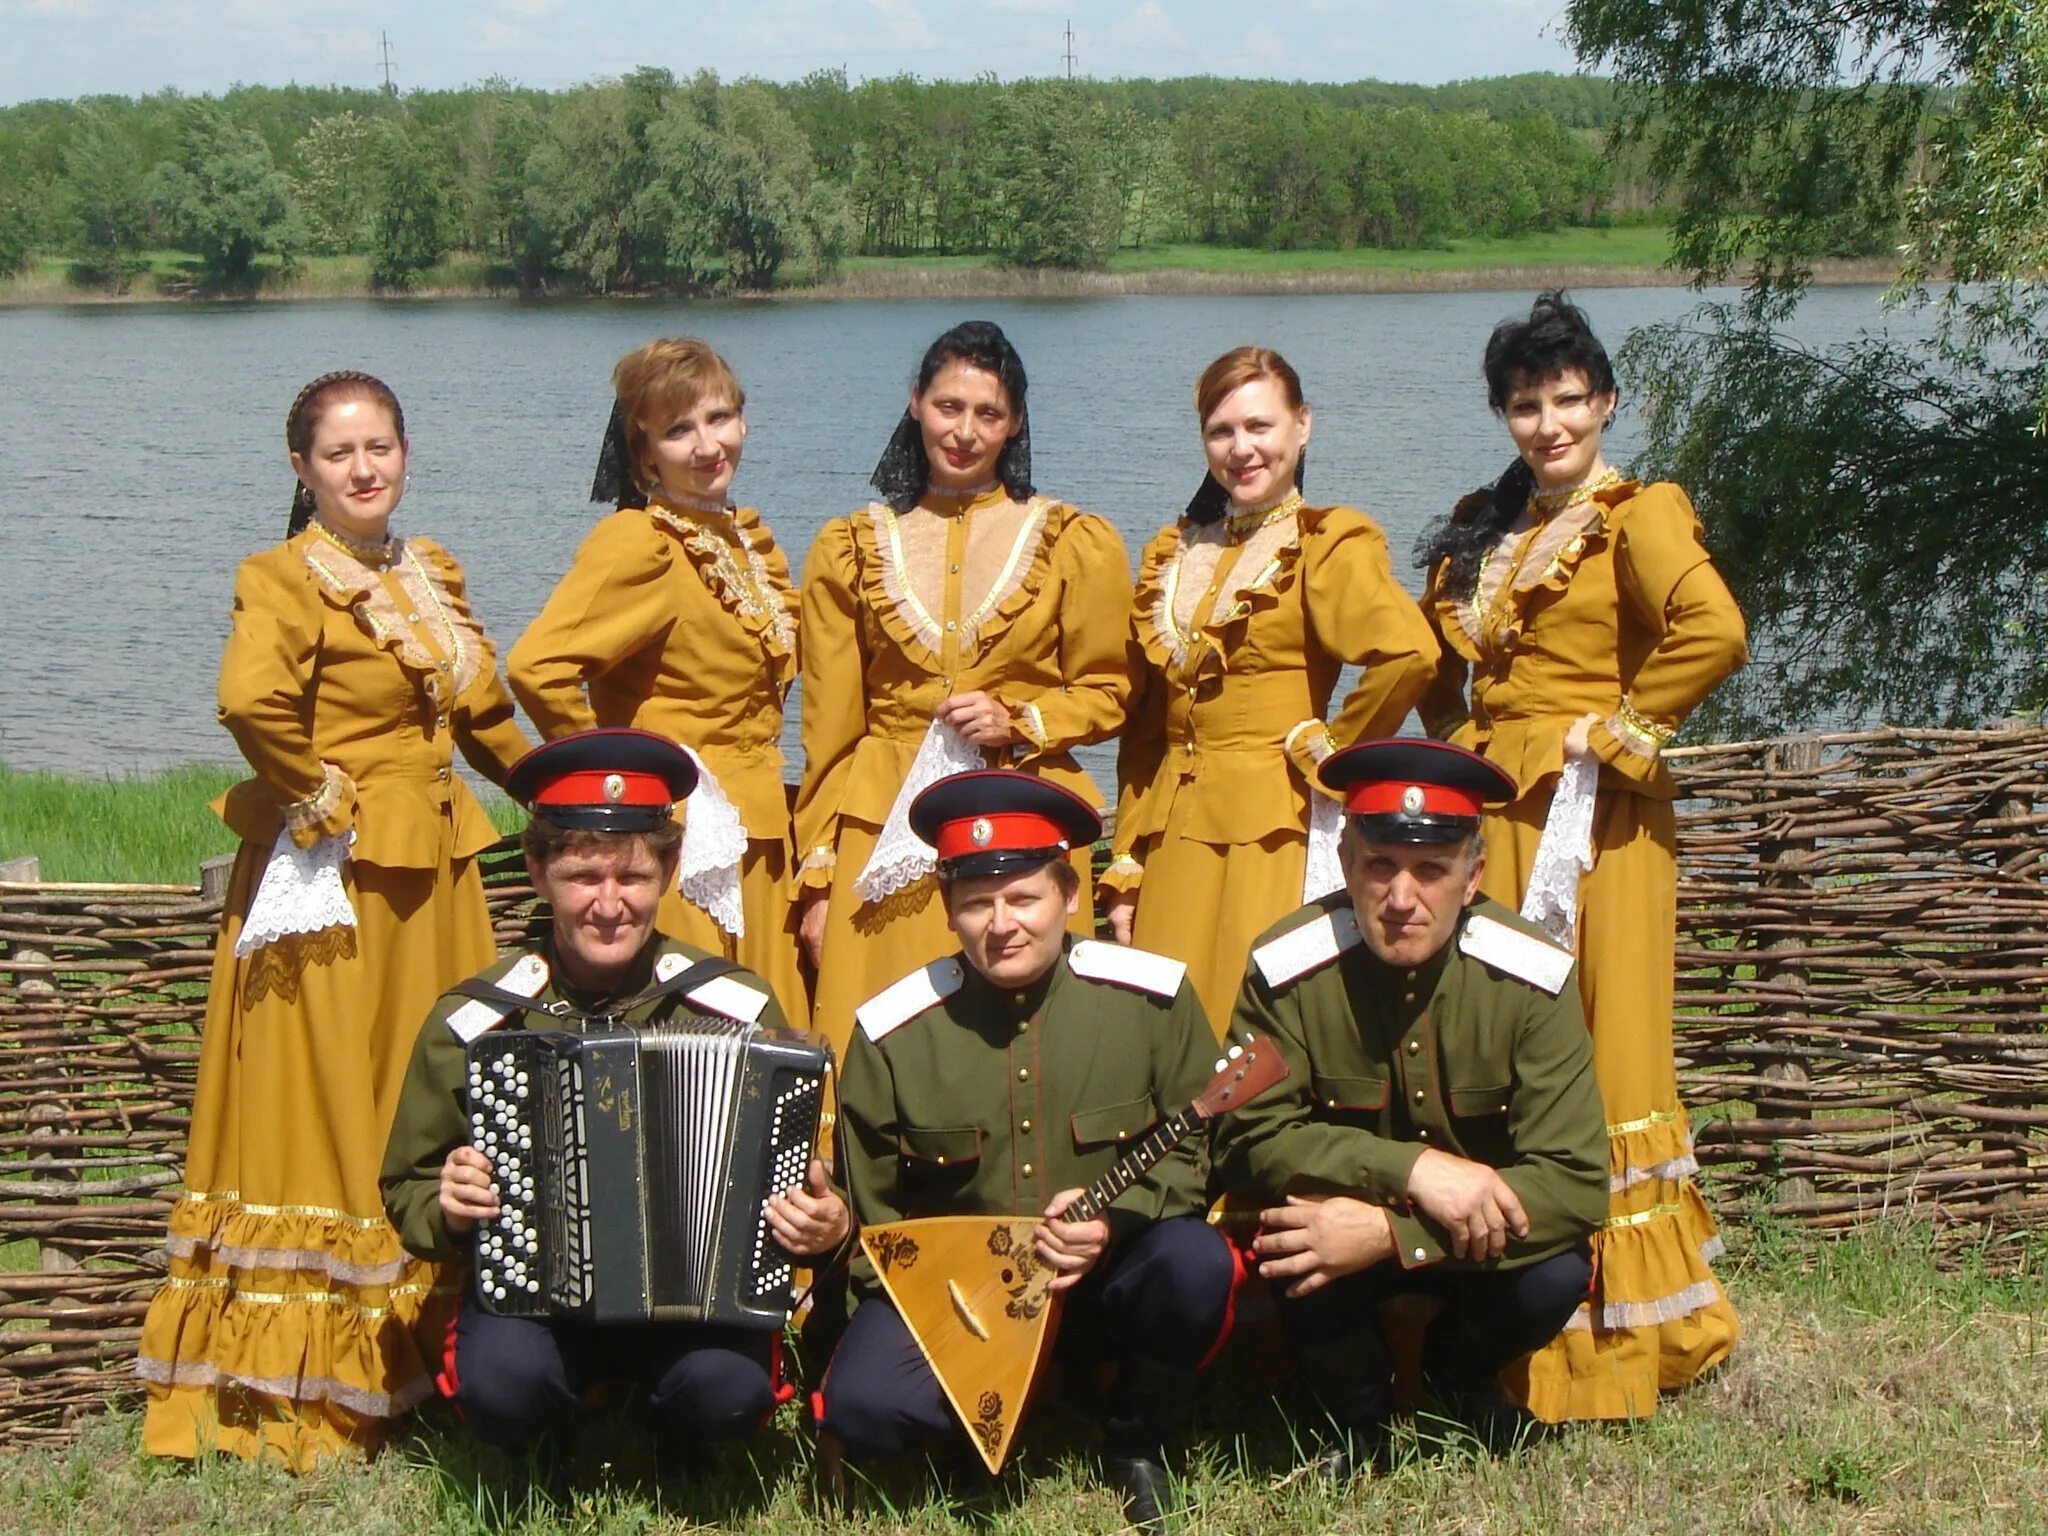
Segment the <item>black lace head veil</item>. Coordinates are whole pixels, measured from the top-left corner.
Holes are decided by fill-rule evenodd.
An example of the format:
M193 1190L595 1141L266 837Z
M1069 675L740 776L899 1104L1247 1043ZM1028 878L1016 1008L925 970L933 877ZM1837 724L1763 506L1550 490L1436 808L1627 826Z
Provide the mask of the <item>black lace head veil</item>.
M969 321L949 329L929 346L919 366L915 389L921 395L947 363L963 363L995 375L1004 387L1012 408L1020 418L1019 428L997 459L996 475L1010 496L1021 501L1033 494L1030 427L1026 403L1027 379L1020 355L999 327L990 321ZM918 423L906 409L877 463L869 483L899 512L907 510L926 489L931 470Z
M379 378L359 370L336 370L317 377L303 387L287 411L285 434L289 452L302 457L309 454L321 411L330 401L351 397L368 397L382 403L392 415L395 431L402 442L406 439L403 411L394 392ZM316 512L316 498L302 479L296 482L288 514L287 538L295 536L307 526Z
M621 509L646 505L646 498L632 465L624 409L614 402L597 461L589 496L590 502L610 504Z

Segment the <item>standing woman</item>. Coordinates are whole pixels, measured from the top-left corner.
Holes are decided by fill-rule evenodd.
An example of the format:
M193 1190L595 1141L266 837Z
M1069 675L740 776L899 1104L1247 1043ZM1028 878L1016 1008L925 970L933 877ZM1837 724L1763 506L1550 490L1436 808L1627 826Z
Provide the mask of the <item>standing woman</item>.
M1129 689L1125 626L1131 591L1127 555L1109 523L1032 490L1024 365L1002 330L989 322L967 322L937 338L922 359L905 413L872 478L883 499L825 526L809 554L802 585L804 779L797 805L803 940L818 964L815 1024L843 1052L859 1004L954 946L932 872L931 852L907 826L907 802L935 778L968 766L1011 766L1040 775L1100 806L1101 796L1072 757L1073 748L1104 740L1122 725ZM1071 927L1092 930L1092 906L1084 901ZM1085 877L1086 849L1074 853Z
M488 963L495 949L474 856L497 839L491 821L452 767L453 747L495 783L527 748L489 644L468 606L461 567L434 541L394 536L388 522L404 490L408 447L399 403L386 384L364 373L338 371L307 384L287 413L286 440L298 479L286 542L242 562L219 680L219 716L255 772L214 805L242 841L224 906L205 1018L184 1188L168 1222L169 1272L145 1319L137 1371L148 1385L143 1445L154 1454L190 1458L212 1448L305 1470L331 1455L373 1448L385 1424L428 1395L454 1299L437 1268L408 1258L383 1213L377 1177L395 1101L419 1025L440 990Z
M796 601L787 559L756 511L733 505L730 490L747 433L741 384L725 361L702 340L674 338L653 341L622 358L612 372L616 405L591 497L621 506L591 532L544 608L507 656L510 686L545 738L593 727L636 727L661 734L695 752L702 772L687 809L678 889L664 895L657 925L670 936L743 964L769 983L788 1018L801 1025L810 1011L797 961L791 882L791 823L780 747L784 702L799 663Z
M1747 659L1743 618L1707 553L1689 500L1676 484L1627 481L1607 465L1600 442L1618 402L1612 366L1583 313L1555 292L1539 297L1527 318L1495 328L1483 358L1490 403L1505 420L1519 456L1496 485L1464 498L1425 544L1426 610L1444 642L1444 663L1422 710L1430 731L1481 752L1517 779L1521 797L1486 818L1485 892L1513 908L1525 905L1554 797L1564 801L1529 911L1568 941L1575 913L1578 972L1608 1124L1611 1215L1595 1240L1595 1291L1559 1338L1530 1358L1521 1392L1539 1419L1642 1418L1655 1412L1659 1391L1681 1388L1728 1355L1740 1328L1709 1263L1721 1241L1697 1188L1689 1125L1677 1092L1671 1035L1676 899L1675 784L1660 754L1689 712ZM1590 832L1563 838L1575 785L1591 790Z
M1314 817L1313 768L1334 747L1393 733L1429 683L1439 650L1417 605L1392 577L1385 538L1373 520L1347 507L1309 507L1299 489L1312 420L1297 373L1276 351L1244 346L1215 359L1196 384L1195 404L1210 472L1180 520L1154 537L1143 554L1130 627L1144 661L1132 720L1122 742L1115 859L1105 876L1109 919L1117 938L1188 961L1206 1012L1220 1032L1229 1021L1254 937L1303 902L1342 884L1335 866L1336 802ZM1334 722L1322 718L1342 665L1364 669ZM1328 834L1328 867L1309 870L1312 816Z

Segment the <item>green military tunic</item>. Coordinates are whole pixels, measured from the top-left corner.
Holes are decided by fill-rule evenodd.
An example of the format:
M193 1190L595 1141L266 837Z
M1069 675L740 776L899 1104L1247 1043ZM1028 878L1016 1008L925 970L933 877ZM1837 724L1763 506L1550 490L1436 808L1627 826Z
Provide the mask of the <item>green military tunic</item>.
M1219 1122L1215 1136L1218 1180L1266 1201L1288 1193L1343 1192L1388 1208L1403 1267L1443 1263L1458 1268L1518 1267L1548 1258L1584 1240L1606 1216L1608 1177L1604 1115L1571 959L1522 919L1486 898L1462 914L1455 939L1412 971L1383 963L1362 940L1348 894L1340 892L1302 908L1269 930L1254 948L1232 1030L1270 1033L1292 1069L1287 1081ZM1443 1230L1410 1208L1405 1192L1413 1163L1431 1147L1496 1168L1524 1207L1530 1230L1491 1261L1452 1259Z
M386 1210L406 1249L423 1258L445 1261L466 1255L467 1241L450 1234L439 1201L440 1172L450 1151L469 1140L465 1035L559 1027L547 1017L445 992L430 1012L413 1047L379 1178ZM672 993L637 1007L620 1022L635 1026L695 1017L733 1017L771 1027L784 1027L785 1017L762 981L740 969L712 979L686 993ZM582 994L558 980L551 939L534 952L503 957L476 978L545 1004L559 1002L579 1010L598 1011L613 999ZM658 934L642 952L616 998L627 1001L709 956L704 951Z
M840 1099L845 1181L857 1219L868 1224L947 1215L1040 1215L1058 1192L1088 1186L1161 1120L1186 1108L1215 1074L1215 1035L1179 962L1121 945L1071 941L1048 975L1021 991L997 988L956 954L923 967L861 1007L842 1072ZM1136 1225L1204 1210L1207 1140L1198 1133L1169 1154L1107 1209L1114 1245ZM853 1265L856 1287L872 1295L876 1281L863 1256Z

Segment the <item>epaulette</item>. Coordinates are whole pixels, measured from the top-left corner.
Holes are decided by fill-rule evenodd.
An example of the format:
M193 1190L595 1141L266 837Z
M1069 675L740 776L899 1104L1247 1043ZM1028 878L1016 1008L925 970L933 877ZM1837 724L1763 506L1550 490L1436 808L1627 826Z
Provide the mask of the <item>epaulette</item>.
M1353 909L1346 904L1255 948L1251 957L1270 988L1278 988L1324 966L1363 941Z
M1120 985L1170 1000L1177 995L1188 969L1184 962L1132 946L1084 939L1073 946L1067 957L1070 969L1084 978Z
M963 967L958 957L948 957L933 962L909 974L856 1008L856 1018L863 1032L871 1042L878 1042L897 1027L957 992L964 981Z
M1574 961L1572 954L1546 940L1521 931L1481 914L1469 915L1458 941L1460 950L1494 970L1512 976L1556 997L1569 979Z
M471 999L452 1012L447 1020L448 1027L466 1046L502 1022L510 1010L478 999ZM505 974L492 984L499 988L526 998L536 997L548 984L550 972L547 962L537 953L529 953L520 957Z
M689 1001L700 1009L750 1024L757 1022L769 1000L768 993L730 974L716 976L683 994ZM693 963L686 955L670 952L658 956L654 970L656 982L667 982L687 969Z

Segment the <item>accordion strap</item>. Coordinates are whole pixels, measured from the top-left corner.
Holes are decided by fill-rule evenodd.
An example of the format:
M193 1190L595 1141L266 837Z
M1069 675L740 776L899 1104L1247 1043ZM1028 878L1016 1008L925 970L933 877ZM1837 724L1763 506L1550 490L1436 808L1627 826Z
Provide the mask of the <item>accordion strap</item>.
M742 969L733 961L718 957L707 957L635 996L600 1010L583 1010L562 1000L545 1002L504 989L475 977L446 990L500 1009L515 1009L557 1020L586 1025L622 1017L642 1007L672 995L693 991L712 979Z

